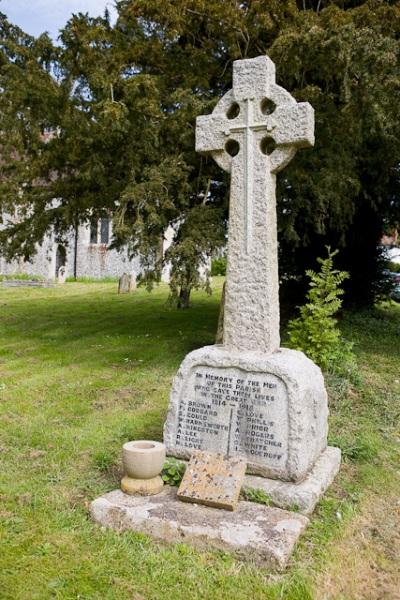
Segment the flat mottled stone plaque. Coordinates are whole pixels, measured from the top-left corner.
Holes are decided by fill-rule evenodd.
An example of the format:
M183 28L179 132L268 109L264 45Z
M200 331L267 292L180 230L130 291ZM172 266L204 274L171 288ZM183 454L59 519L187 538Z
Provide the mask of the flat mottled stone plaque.
M246 461L239 457L227 457L221 454L196 451L192 455L178 491L177 497L181 500L234 511L237 505L246 470Z
M120 531L135 531L169 543L186 543L206 551L214 549L230 552L240 559L255 562L263 566L283 568L287 563L299 537L309 523L308 517L296 513L240 500L236 511L216 510L211 507L182 502L177 499L176 488L165 486L160 494L152 496L130 496L118 490L106 494L93 501L91 505L91 515L98 524Z

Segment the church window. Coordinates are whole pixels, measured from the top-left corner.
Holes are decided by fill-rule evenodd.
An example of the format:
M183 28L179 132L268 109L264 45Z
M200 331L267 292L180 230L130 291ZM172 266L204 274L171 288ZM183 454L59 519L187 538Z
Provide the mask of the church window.
M93 219L90 223L90 244L108 244L110 236L109 234L110 226L110 222L109 218L103 218L99 219Z
M104 244L108 244L109 240L109 219L107 218L102 218L100 221L100 243Z
M98 242L98 223L97 219L92 219L90 225L90 243L93 244L97 244Z

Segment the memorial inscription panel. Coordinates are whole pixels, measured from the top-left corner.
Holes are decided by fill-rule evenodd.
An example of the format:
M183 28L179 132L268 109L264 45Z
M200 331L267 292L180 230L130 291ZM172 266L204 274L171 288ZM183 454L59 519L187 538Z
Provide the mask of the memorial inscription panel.
M288 397L286 387L283 381L274 374L249 372L236 368L219 368L204 366L197 366L191 370L181 395L178 408L175 446L187 450L198 449L219 452L231 456L239 454L246 457L252 463L280 467L284 466L288 453Z

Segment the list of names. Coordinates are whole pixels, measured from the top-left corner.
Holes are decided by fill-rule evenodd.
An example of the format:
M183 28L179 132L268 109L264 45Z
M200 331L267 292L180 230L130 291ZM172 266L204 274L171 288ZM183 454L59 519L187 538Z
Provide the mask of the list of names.
M200 366L193 370L181 397L179 406L176 439L176 446L188 449L199 449L220 452L230 455L239 454L247 456L249 462L279 466L286 460L287 452L288 426L287 392L284 384L279 378L272 374L246 372L236 368L215 368Z

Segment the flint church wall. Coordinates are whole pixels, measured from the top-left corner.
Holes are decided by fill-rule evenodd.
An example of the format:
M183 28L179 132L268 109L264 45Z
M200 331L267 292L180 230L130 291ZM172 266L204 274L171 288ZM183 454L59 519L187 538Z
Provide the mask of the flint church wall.
M72 230L64 244L57 243L52 233L45 237L41 245L37 245L37 251L30 261L16 260L8 261L0 255L0 274L6 275L23 274L31 276L39 276L47 279L54 280L60 266L66 266L66 277L87 277L94 278L119 277L125 272L139 274L140 267L138 258L129 259L126 248L120 251L108 249L108 243L111 238L111 223L107 220L108 235L104 236L105 224L99 221L97 227L97 237L92 224L83 225L78 228L77 240Z

